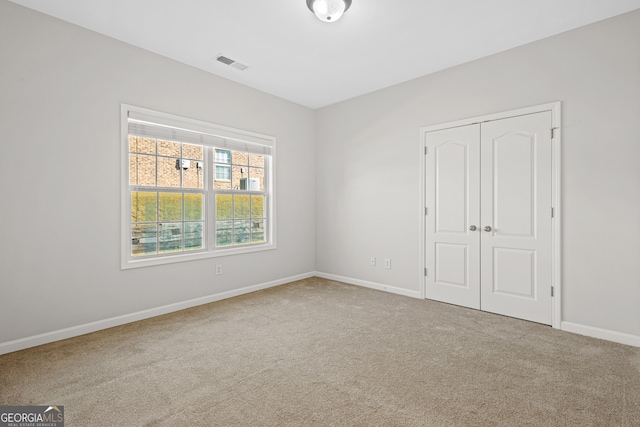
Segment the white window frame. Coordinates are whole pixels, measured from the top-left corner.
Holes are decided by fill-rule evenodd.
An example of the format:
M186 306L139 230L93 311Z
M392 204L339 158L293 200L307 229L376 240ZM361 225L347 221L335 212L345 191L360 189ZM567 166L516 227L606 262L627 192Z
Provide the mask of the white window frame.
M248 253L276 249L276 206L275 185L276 141L275 137L165 113L121 103L121 269L127 269ZM205 146L204 166L204 182L205 204L204 209L205 231L203 235L204 249L200 250L162 254L140 257L131 255L131 194L132 188L129 184L129 122L143 125L147 123L157 124L177 134L190 136L190 140L181 142L198 144ZM215 247L215 190L213 184L215 177L215 156L214 147L234 151L249 151L262 148L269 154L265 156L265 178L264 182L265 204L265 243L219 247ZM161 191L163 187L146 187L151 191Z

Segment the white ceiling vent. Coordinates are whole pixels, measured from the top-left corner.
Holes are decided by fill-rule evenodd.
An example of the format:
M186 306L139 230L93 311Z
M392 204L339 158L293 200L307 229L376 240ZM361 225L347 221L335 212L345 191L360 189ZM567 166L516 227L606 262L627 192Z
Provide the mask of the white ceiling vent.
M222 55L217 55L216 60L223 63L227 65L229 65L240 70L244 70L248 68L248 66L246 65L229 58Z

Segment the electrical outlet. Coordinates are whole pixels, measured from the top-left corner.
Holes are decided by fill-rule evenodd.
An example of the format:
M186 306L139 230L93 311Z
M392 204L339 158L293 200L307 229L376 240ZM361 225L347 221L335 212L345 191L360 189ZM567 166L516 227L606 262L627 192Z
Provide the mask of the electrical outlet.
M389 259L385 259L384 262L384 268L387 269L391 269L391 260Z
M375 266L376 264L376 259L375 257L371 257L370 260L370 264L371 266Z
M223 266L221 264L217 264L215 267L215 275L222 275L223 273Z

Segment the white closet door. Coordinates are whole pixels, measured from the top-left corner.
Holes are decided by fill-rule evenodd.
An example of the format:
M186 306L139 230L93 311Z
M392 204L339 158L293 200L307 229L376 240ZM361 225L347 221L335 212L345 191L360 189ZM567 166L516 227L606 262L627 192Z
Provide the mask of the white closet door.
M552 122L551 111L482 123L481 131L481 309L487 311L551 325L552 308L551 291L551 220L552 192L551 133Z
M426 217L426 264L427 268L426 287L427 298L477 309L480 309L480 232L470 230L473 226L479 228L480 210L479 198L480 186L480 125L477 124L431 132L426 135L426 145L428 151L426 169L426 196L428 211Z

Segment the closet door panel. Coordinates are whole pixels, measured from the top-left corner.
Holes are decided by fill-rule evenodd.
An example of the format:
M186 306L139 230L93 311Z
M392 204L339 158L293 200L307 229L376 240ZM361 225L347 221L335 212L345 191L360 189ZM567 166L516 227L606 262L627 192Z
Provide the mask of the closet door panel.
M478 230L480 213L479 199L480 159L480 125L470 125L461 127L432 132L426 135L427 150L426 179L425 187L428 213L425 217L427 247L425 248L427 272L426 285L426 298L473 308L480 309L479 260L480 243ZM477 227L475 231L469 230L473 226Z
M551 205L552 201L551 184L551 111L487 122L481 125L481 224L482 228L481 247L481 309L492 312L551 325Z

